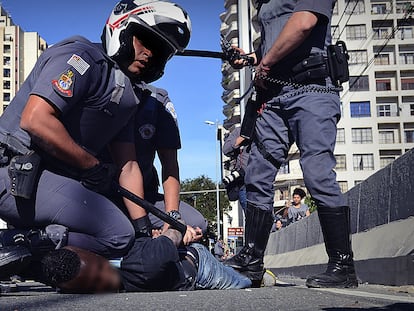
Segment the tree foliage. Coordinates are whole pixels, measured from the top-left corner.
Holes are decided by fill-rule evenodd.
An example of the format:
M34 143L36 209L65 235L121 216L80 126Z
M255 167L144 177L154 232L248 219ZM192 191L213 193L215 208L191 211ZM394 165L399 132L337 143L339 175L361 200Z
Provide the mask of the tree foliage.
M194 206L208 221L212 231L216 231L217 210L216 205L217 205L216 198L217 193L216 191L216 184L208 177L202 175L193 179L187 179L181 182L181 192L193 192L195 193L181 194L181 199L192 206ZM223 212L229 210L230 204L228 199L224 191L219 191L220 214L222 219ZM212 192L198 192L204 190L209 190ZM221 184L218 189L224 189Z

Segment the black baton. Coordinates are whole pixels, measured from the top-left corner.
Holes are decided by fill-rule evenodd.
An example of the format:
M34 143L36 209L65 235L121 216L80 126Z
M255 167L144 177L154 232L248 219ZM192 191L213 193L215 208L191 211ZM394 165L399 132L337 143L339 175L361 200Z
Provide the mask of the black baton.
M114 187L117 193L131 201L139 205L143 208L149 213L151 213L165 222L171 225L175 229L179 231L184 235L185 235L187 229L186 225L173 218L164 212L155 207L154 205L131 192L114 182Z

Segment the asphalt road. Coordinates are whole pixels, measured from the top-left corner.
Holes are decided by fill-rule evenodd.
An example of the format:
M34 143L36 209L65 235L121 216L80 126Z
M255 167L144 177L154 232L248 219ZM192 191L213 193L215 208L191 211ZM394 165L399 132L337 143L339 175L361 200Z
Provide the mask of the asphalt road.
M23 282L11 288L3 287L3 291L0 297L0 311L47 310L59 311L78 310L167 310L171 311L186 310L253 310L257 311L268 310L302 310L306 311L319 310L333 311L340 310L358 310L381 311L385 310L402 311L414 311L414 286L395 287L363 284L356 289L326 289L322 290L309 289L304 286L304 280L298 279L278 280L277 286L238 290L211 290L187 292L128 293L97 295L69 295L59 294L39 283ZM9 289L9 292L3 292Z

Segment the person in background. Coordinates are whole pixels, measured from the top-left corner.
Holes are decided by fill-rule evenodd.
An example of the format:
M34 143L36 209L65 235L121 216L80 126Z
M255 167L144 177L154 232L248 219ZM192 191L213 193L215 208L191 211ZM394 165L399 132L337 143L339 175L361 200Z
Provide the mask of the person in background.
M293 192L293 200L291 205L288 210L288 220L289 224L297 221L310 215L309 206L303 203L302 204L302 200L306 195L305 191L300 188L296 188Z

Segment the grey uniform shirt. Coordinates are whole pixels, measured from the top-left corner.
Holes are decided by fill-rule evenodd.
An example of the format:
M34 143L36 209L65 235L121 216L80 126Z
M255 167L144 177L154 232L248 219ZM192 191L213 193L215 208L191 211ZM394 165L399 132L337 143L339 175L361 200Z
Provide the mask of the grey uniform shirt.
M133 124L130 119L137 107L138 100L133 91L132 85L118 69L119 79L115 79L116 64L104 54L101 45L94 44L82 37L76 36L58 43L47 49L39 58L30 74L8 107L0 118L0 133L13 135L28 147L33 147L29 134L20 128L20 117L30 95L36 95L45 99L60 112L59 118L72 138L81 146L93 155L97 155L104 150L108 143L114 139L133 142ZM122 85L123 91L122 96L118 102L112 96L117 83Z
M154 197L157 193L159 184L157 172L154 166L154 161L157 150L164 149L173 149L177 150L181 148L181 144L176 112L166 90L148 85L144 84L139 86L145 91L141 103L137 111L135 123L135 143L137 156L137 160L142 172L145 187L144 191L146 200L155 201Z
M278 71L290 70L293 66L311 55L322 54L327 46L331 41L330 22L334 5L337 0L271 0L261 5L258 15L261 26L261 42L259 51L261 55L265 55L279 36L283 28L291 15L295 12L304 11L308 11L316 13L319 17L319 21L307 39L299 47L275 65Z

